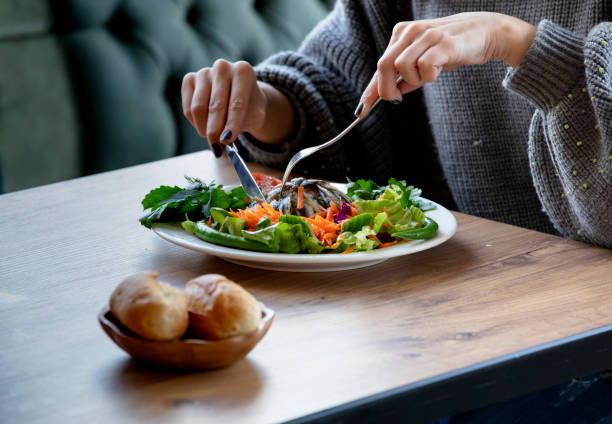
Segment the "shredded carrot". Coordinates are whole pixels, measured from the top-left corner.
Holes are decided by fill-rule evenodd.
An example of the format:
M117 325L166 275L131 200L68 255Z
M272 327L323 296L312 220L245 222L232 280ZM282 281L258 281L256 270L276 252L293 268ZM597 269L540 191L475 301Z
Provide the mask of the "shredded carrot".
M230 214L235 217L245 220L248 228L252 230L256 229L257 224L261 218L268 217L273 225L277 223L282 213L282 212L275 210L270 204L264 203L250 208L239 210L234 212L230 210Z
M341 253L342 254L347 254L351 252L355 249L355 246L352 246L350 247L346 250Z
M380 245L384 244L378 239L379 238L375 235L371 234L366 237L374 240Z
M208 223L206 224L210 227L211 227L212 221L212 216L209 216Z
M249 204L250 202L248 197L246 196L245 195L243 202L244 200L244 204Z
M319 229L323 229L326 233L329 232L336 232L340 229L340 225L336 223L332 220L328 220L319 215L315 215L309 218L304 217L304 219Z
M337 234L331 233L326 233L328 234L324 234L322 238L323 244L326 246L331 246L336 243L337 238Z
M391 219L390 215L386 207L384 207L383 210L387 215L389 219Z
M333 220L336 215L338 211L338 209L335 204L335 203L331 202L329 207L318 213L316 214L323 217L327 220L329 221L333 221Z
M325 217L330 215L328 210L324 217L322 214L314 214L309 217L303 217L303 219L309 223L316 237L321 241L330 245L335 241L340 231L341 226L333 221L333 218L329 219Z
M335 240L337 237L337 235L333 233L327 233L323 235L323 240L328 241Z
M299 186L298 188L297 209L303 209L304 205L304 190L303 186Z

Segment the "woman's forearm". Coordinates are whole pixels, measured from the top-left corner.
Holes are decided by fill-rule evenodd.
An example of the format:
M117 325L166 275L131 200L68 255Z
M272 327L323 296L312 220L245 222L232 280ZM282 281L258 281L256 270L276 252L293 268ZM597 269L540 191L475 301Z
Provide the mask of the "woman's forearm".
M278 145L289 139L295 131L296 123L296 114L293 106L289 100L283 93L267 83L261 82L257 82L266 99L264 117L262 125L257 129L250 131L251 135L260 141L266 144Z
M530 24L517 18L504 16L505 20L496 33L500 45L496 57L505 62L512 67L517 67L520 63L531 46L537 32L537 28Z

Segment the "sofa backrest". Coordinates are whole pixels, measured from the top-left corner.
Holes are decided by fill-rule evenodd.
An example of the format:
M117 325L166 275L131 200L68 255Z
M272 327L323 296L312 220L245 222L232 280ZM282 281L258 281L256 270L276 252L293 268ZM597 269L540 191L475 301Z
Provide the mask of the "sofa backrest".
M0 2L0 59L0 155L6 191L146 162L202 149L207 146L183 117L180 104L180 84L184 74L211 65L219 56L232 61L243 59L255 64L279 50L294 49L310 30L327 12L330 5L321 0L147 0L20 0L20 2Z
M5 190L10 191L74 177L81 175L81 144L79 138L79 124L74 102L70 77L59 38L53 33L53 16L46 1L34 0L0 1L0 158Z

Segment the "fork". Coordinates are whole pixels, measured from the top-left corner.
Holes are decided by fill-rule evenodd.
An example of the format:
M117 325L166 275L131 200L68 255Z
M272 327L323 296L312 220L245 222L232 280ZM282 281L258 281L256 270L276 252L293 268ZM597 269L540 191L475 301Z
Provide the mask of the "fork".
M366 115L362 117L358 117L341 132L336 136L330 140L319 145L305 148L299 151L292 157L287 166L283 176L280 193L282 193L286 182L290 173L297 163L303 159L323 149L330 147L339 141L354 127L363 119L367 117L372 110L378 105L382 99L379 96ZM402 81L402 77L400 75L396 80L396 84L398 84Z

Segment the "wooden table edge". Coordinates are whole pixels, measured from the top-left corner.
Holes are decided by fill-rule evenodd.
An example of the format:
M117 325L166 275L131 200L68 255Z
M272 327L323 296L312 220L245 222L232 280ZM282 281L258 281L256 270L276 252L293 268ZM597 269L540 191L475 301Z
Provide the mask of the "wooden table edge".
M594 373L612 367L610 356L612 352L612 323L604 326L522 350L399 387L292 420L286 422L292 424L314 423L321 424L344 422L376 423L381 422L404 422L409 416L411 423L426 423L435 419L456 414L488 405Z

